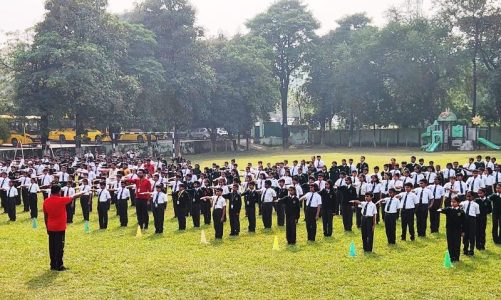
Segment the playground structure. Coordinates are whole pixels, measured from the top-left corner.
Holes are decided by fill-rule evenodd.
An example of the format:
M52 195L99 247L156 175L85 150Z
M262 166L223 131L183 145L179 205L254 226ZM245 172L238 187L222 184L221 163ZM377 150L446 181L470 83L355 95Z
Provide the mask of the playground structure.
M422 144L421 148L427 152L445 151L450 150L472 151L479 147L484 146L488 149L493 150L501 150L501 147L481 136L482 134L487 128L457 124L457 116L452 112L448 110L442 112L438 118L432 125L428 126L426 131L421 136Z

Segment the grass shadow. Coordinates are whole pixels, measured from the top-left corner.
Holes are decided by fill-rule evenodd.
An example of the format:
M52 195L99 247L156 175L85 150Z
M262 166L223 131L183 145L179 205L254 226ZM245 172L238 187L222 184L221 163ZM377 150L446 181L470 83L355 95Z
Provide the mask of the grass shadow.
M302 251L303 249L297 245L290 245L288 244L285 248L285 250L293 253L297 253Z
M29 289L37 289L44 288L52 284L53 281L59 276L59 272L55 271L47 270L45 272L28 280L26 283Z

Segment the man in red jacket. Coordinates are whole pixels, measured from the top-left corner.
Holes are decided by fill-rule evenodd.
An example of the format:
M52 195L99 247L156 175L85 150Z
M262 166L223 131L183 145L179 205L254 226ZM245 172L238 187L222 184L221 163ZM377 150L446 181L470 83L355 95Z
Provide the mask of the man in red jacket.
M59 196L62 188L58 185L53 185L51 188L51 196L46 199L43 204L43 209L45 218L45 222L49 239L49 251L51 263L50 262L51 270L60 271L66 270L63 263L63 258L65 238L66 222L67 220L66 205L70 203L75 199L80 197L83 193L78 193L70 197L63 197Z
M135 194L136 202L136 212L138 223L141 229L148 229L149 218L148 209L147 210L149 200L150 200L152 188L151 186L151 182L145 177L144 170L140 169L137 172L138 179L128 181L136 186L136 196Z

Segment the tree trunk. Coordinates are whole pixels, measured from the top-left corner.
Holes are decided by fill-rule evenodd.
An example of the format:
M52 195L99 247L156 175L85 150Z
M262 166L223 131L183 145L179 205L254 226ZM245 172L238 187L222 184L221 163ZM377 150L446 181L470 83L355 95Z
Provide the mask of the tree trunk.
M326 124L325 120L322 120L320 123L320 145L325 145L325 132Z
M287 123L288 116L287 112L288 104L288 84L289 84L288 80L284 78L285 79L281 79L281 85L280 90L281 98L282 120L282 137L283 149L287 149L288 147L288 121Z
M354 129L354 117L353 113L350 114L349 129L348 146L348 148L351 148L352 146L352 140Z
M41 117L40 122L40 131L41 137L40 135L41 141L42 149L46 149L45 148L47 144L49 132L49 121L48 116L47 114L43 114Z
M75 151L77 156L80 157L82 152L82 137L84 133L83 131L84 131L82 126L83 126L81 118L81 116L77 114L75 117L75 127L76 127L75 131L76 135L75 136Z
M247 132L246 137L246 151L249 151L250 147L250 136Z
M177 131L177 127L176 126L174 127L173 142L174 146L173 151L173 158L177 159L178 158L181 156L180 150L181 146L180 139L179 135Z
M473 64L472 73L473 71L472 78L472 85L473 83L472 92L472 117L476 116L477 112L477 85L478 81L477 74L477 45L475 45L474 53L473 58Z
M217 151L216 146L217 130L216 128L212 128L212 129L208 131L210 131L211 147L211 152L213 153Z

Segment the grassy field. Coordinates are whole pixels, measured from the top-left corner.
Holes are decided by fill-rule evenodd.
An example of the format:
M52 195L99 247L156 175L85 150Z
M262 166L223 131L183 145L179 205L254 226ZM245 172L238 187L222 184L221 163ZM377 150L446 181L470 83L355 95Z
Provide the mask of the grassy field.
M47 236L41 220L39 228L32 229L28 213L18 213L18 222L8 223L6 215L0 215L0 299L110 299L134 298L144 299L156 297L167 299L288 299L293 298L350 299L443 298L456 299L495 299L501 296L500 274L501 248L492 243L489 219L486 251L477 251L474 257L461 257L461 262L448 270L443 267L443 259L446 248L444 221L440 233L410 242L398 242L394 247L387 246L383 223L376 227L374 254L363 254L360 235L356 229L350 234L343 232L340 218L335 216L334 237L323 238L320 221L316 243L307 243L305 225L302 220L298 226L298 244L294 248L286 245L284 228L277 228L275 219L272 231L264 231L260 219L256 234L246 233L247 222L241 215L242 234L235 238L229 238L229 223L225 224L225 235L222 242L214 242L214 229L209 226L194 230L189 219L187 232L177 232L177 222L172 219L172 207L169 203L164 234L154 236L151 216L149 230L141 237L136 237L135 212L129 209L129 227L124 229L119 227L114 208L109 212L111 217L108 231L97 230L97 211L91 214L91 233L85 234L80 206L77 206L76 223L69 226L66 237L65 265L71 270L61 273L49 271ZM277 152L262 154L241 155L236 158L242 166L246 161L275 161L281 159L306 158L317 152L323 154L326 163L336 159L352 157L356 159L364 152L370 165L381 164L394 156L399 161L410 156L410 152L374 152L371 148L367 150L326 153L329 150ZM441 163L455 159L463 163L468 154L444 154L422 155L426 160L431 159ZM191 157L193 161L203 163L228 160L235 155ZM349 244L355 241L357 257L349 257ZM200 244L201 229L205 230L209 245ZM279 238L279 251L272 251L274 236Z

